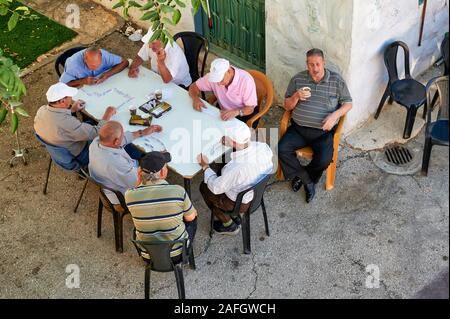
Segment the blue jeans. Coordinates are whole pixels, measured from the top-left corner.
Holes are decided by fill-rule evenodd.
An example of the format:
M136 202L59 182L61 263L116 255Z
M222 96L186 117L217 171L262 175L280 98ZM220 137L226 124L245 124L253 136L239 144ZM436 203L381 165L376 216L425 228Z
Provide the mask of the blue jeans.
M82 167L84 167L88 166L89 162L89 147L90 143L89 141L79 155L75 157Z

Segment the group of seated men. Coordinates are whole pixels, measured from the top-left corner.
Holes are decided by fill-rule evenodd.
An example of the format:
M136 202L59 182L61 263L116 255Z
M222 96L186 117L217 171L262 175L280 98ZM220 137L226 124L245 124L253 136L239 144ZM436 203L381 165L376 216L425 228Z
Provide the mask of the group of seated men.
M198 155L198 162L204 171L204 181L199 188L205 202L215 215L214 230L222 234L236 234L240 228L240 218L231 218L228 213L232 211L238 194L255 184L264 175L273 171L273 152L267 144L251 141L251 130L245 123L253 113L257 104L256 86L252 76L247 72L232 65L225 59L214 59L207 75L192 83L186 58L177 43L168 43L165 48L158 39L150 43L151 31L143 39L144 45L130 65L128 61L105 50L89 48L76 53L66 61L64 72L59 83L51 86L47 93L48 104L41 107L35 117L34 126L36 134L47 143L67 149L82 166L88 166L91 177L106 187L122 192L134 221L137 240L175 240L187 238L192 242L196 232L197 211L193 206L187 193L181 186L171 185L166 181L171 155L167 152L152 152L145 154L131 143L134 139L164 130L161 126L154 125L136 132L125 132L119 122L111 120L117 110L112 106L107 108L103 117L98 123L80 121L73 113L82 110L84 102L72 100L78 91L76 87L99 84L129 66L128 77L139 78L139 66L150 59L152 70L161 75L165 83L172 82L188 90L195 110L202 112L205 103L200 99L200 92L213 92L217 98L222 120L227 121L236 118L240 120L227 127L221 143L232 148L231 161L224 166L213 169L209 167L209 159L203 154ZM333 136L340 118L352 108L352 100L346 84L340 75L325 68L325 60L323 52L317 48L307 52L307 70L294 76L290 82L285 96L284 109L292 112L292 123L278 144L278 155L285 178L292 181L292 189L297 193L304 184L307 203L315 197L315 186L333 158ZM295 150L309 145L314 151L314 158L306 167L298 161ZM253 198L251 191L244 196L240 214L246 213ZM113 193L107 193L109 200L119 207L119 201ZM173 258L181 253L181 249L172 250Z

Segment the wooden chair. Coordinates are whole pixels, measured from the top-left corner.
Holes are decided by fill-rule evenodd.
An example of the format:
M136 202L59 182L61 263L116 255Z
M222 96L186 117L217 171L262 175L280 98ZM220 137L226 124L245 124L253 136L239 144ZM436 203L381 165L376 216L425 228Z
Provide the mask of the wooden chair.
M334 143L333 141L334 149L333 158L331 163L326 172L326 190L330 191L334 189L335 180L336 166L338 158L339 147L341 135L343 127L345 120L345 115L340 120L336 131L334 137ZM286 111L283 116L281 120L280 127L280 140L284 135L287 131L292 114L292 111ZM308 159L312 159L313 155L313 151L310 147L306 147L296 151L297 156L302 157ZM284 175L281 168L280 164L278 164L277 177L278 180L284 180Z
M251 74L255 81L257 93L258 104L257 109L257 113L253 115L251 119L248 120L246 124L251 128L255 128L254 129L262 127L261 119L264 115L268 113L273 103L274 95L274 91L272 81L263 73L259 71L255 70L246 70ZM213 105L217 102L217 98L213 95L208 98L208 102Z

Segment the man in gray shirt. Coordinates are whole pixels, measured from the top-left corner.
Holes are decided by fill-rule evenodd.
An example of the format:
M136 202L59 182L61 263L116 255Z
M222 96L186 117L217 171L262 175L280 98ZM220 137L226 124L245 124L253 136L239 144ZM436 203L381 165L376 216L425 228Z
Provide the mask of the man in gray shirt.
M107 108L99 125L97 126L82 122L72 115L73 112L80 111L83 107L84 101L78 101L74 102L72 98L77 94L78 90L70 87L63 83L58 83L53 85L48 89L47 94L48 105L41 106L37 112L34 121L34 128L36 133L47 143L67 149L77 160L83 166L88 165L88 142L93 140L98 134L99 127L106 121L108 121L116 113L116 109L111 106Z
M136 132L124 132L122 125L118 122L114 121L109 121L99 130L99 136L94 139L89 148L89 172L92 178L106 187L119 191L124 194L126 190L135 186L138 178L137 170L139 165L137 159L133 159L126 150L124 146L130 144L133 140L153 133L162 131L162 127L157 124ZM119 204L117 197L106 189L105 193L109 199L114 204Z
M307 52L307 71L301 72L293 77L286 92L284 107L286 111L293 111L291 125L279 143L278 148L280 163L284 174L287 179L292 179L292 187L295 192L299 191L303 184L305 185L306 201L311 202L315 195L315 185L320 179L323 173L331 163L333 154L333 138L339 119L352 109L352 99L346 84L340 75L325 68L325 61L323 52L318 49L313 49ZM305 167L301 165L296 156L296 150L308 146L314 150L313 159L309 165Z

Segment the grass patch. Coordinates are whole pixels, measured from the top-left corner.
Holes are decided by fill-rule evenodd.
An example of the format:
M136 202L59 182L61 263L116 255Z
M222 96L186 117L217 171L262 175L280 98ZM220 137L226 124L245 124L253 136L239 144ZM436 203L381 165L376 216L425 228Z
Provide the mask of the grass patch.
M30 12L40 18L34 20L26 19L21 20L13 30L9 33L7 25L10 15L0 16L0 48L4 51L4 55L11 58L20 68L24 68L34 62L38 57L63 43L73 39L78 33L52 20L30 8ZM24 5L17 1L13 1L11 9Z

